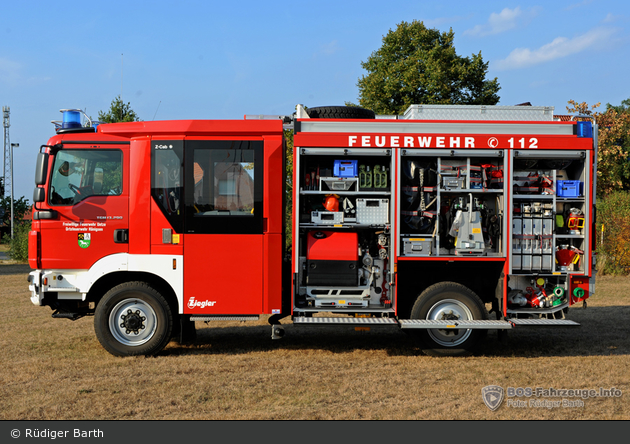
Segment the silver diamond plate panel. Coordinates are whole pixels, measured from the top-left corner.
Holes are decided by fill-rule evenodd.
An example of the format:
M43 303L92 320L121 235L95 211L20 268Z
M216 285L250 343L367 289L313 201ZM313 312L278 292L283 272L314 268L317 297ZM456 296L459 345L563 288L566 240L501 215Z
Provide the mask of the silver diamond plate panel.
M389 199L371 199L357 198L356 203L356 221L360 224L366 224L383 225L389 223Z
M396 325L397 323L395 319L391 318L362 318L340 317L296 317L292 320L294 324L328 324L351 325Z
M412 105L405 111L403 119L408 120L492 120L503 121L507 120L524 121L553 121L553 115L554 107L512 106L452 105Z
M510 119L501 119L512 121L499 124L489 121L462 121L458 122L440 121L383 121L367 120L359 122L337 121L318 121L314 118L312 122L301 121L301 132L360 133L394 134L398 135L407 133L412 134L449 134L453 133L464 134L491 134L495 136L499 134L569 135L573 135L573 125L551 125L544 123L521 122ZM333 154L338 153L338 148L312 148L307 150L306 154L320 153L325 154ZM367 150L372 150L373 155L382 151L375 148L348 148L348 155L360 155Z
M513 328L509 322L500 320L481 320L459 321L426 320L420 320L413 319L409 320L399 320L401 328L430 329L509 329Z
M512 319L509 321L518 326L580 326L580 324L574 321L570 320L563 320L541 319Z

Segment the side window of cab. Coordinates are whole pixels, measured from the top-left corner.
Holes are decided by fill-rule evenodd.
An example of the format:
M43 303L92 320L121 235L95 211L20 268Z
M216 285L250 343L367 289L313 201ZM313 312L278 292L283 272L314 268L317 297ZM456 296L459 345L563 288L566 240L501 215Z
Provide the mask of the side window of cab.
M74 149L70 150L61 150L56 154L52 172L52 177L50 185L49 201L50 205L73 205L91 196L114 196L122 194L122 166L123 158L121 150L91 150Z

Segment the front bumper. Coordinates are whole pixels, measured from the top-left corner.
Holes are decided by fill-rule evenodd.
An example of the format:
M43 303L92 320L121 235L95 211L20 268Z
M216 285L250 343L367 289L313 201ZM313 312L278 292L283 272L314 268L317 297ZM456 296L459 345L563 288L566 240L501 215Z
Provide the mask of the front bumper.
M87 293L80 290L79 281L86 273L84 271L54 270L35 270L30 273L28 277L29 287L31 294L31 302L35 305L39 306L48 305L45 300L47 293L54 293L57 300L77 300L86 301Z
M29 286L29 290L31 293L31 302L35 305L40 306L44 305L43 302L43 293L41 290L41 270L35 270L30 273L28 277Z

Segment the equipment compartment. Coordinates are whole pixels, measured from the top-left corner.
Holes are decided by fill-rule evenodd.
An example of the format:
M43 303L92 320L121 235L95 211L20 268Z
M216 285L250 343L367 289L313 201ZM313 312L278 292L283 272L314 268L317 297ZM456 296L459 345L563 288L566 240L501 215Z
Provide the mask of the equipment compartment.
M400 231L401 235L400 256L424 256L432 254L439 256L504 256L504 182L503 151L480 150L478 157L472 157L470 151L416 150L405 150L401 156L400 205ZM430 248L425 241L413 241L410 239L430 239Z
M369 150L356 150L352 155L344 156L344 150L329 149L321 153L316 149L310 149L306 154L303 150L297 161L300 191L294 204L298 210L297 241L296 249L299 266L294 301L294 309L307 313L326 311L373 313L392 312L392 298L390 258L391 232L391 179L392 159L388 150L386 155ZM343 257L335 254L343 250Z
M586 269L585 244L589 234L585 227L590 226L586 213L585 186L589 181L584 160L585 154L577 151L566 151L528 152L516 151L513 165L514 171L514 191L511 208L512 226L511 268L513 273L522 274L554 274L583 273Z
M546 277L536 276L510 276L508 283L508 292L506 298L507 310L507 314L512 317L547 317L552 319L563 318L564 316L563 310L569 306L569 280L564 276L550 276Z

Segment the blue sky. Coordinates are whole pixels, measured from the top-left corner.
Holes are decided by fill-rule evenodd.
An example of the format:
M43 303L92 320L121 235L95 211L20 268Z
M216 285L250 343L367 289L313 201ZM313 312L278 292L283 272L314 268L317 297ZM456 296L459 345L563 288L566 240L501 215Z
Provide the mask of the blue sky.
M0 106L11 107L10 141L21 145L14 153L14 194L31 200L36 152L55 133L50 121L60 119L59 108L80 108L96 119L99 110L106 110L115 96L121 94L143 120L186 119L240 119L245 114L291 114L298 102L307 106L340 105L347 101L357 101L357 79L365 73L359 64L381 45L383 36L400 22L418 20L441 31L454 30L456 52L464 57L480 51L489 65L488 78L499 78L501 105L512 105L528 101L537 106L554 106L557 114L565 113L568 100L617 104L630 96L628 73L630 69L630 4L627 0L509 1L430 1L396 2L370 1L267 2L257 1L223 2L165 1L49 2L4 0L0 9Z

